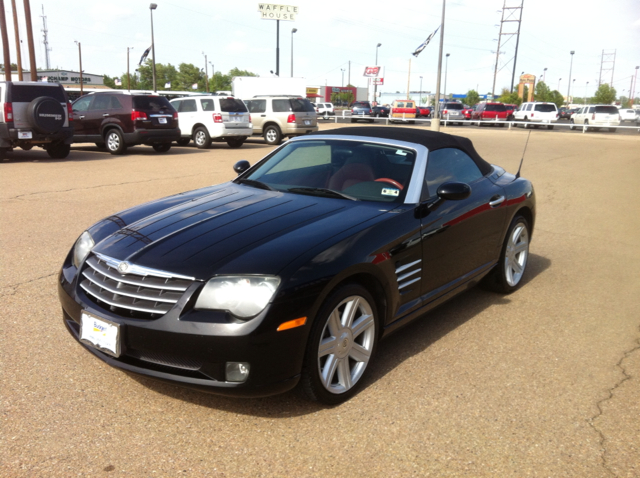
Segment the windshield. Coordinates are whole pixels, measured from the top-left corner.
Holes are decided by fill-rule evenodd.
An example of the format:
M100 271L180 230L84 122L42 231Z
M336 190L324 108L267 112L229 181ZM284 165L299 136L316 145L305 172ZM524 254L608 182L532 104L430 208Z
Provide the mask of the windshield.
M267 158L255 171L239 180L248 179L268 185L271 189L299 194L325 195L326 190L335 191L359 200L389 202L401 202L408 187L416 156L415 151L388 145L375 144L357 141L333 140L309 140L288 143Z

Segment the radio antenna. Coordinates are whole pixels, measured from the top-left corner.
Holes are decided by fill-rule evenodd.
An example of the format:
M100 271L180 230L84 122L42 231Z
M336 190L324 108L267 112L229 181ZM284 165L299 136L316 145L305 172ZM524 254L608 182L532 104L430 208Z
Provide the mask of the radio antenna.
M519 167L518 171L515 177L515 179L518 179L520 177L520 173L527 147L529 139L531 133L531 129L528 133L527 140L524 148L523 153Z

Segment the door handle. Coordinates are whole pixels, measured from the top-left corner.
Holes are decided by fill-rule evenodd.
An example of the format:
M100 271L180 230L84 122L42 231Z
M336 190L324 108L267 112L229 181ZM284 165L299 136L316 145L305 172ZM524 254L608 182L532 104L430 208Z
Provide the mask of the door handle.
M502 196L497 195L492 197L489 203L490 207L494 207L498 206L504 202L506 198L503 196Z
M262 114L264 115L259 115L262 117L266 117L266 114Z
M103 114L103 117L108 117L109 115L110 114L107 113Z

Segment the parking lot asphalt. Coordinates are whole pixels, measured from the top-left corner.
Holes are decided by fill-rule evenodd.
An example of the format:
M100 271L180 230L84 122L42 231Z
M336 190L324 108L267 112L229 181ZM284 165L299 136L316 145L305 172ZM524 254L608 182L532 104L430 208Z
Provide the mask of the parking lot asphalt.
M232 164L243 158L253 163L273 149L256 139L235 150L221 143L207 150L179 146L162 155L147 147L134 147L124 156L112 156L90 145L74 145L67 160L50 160L44 150L16 151L0 167L0 294L5 310L0 316L0 477L173 476L214 477L305 476L640 477L640 215L638 209L640 174L640 136L611 134L553 134L532 130L521 174L534 182L539 208L524 287L507 297L474 288L383 341L363 391L345 404L330 409L303 400L296 392L260 399L232 399L193 391L125 374L104 364L80 347L63 327L56 289L57 272L71 245L86 227L103 217L148 200L233 179ZM488 128L442 128L469 137L482 157L513 172L517 170L528 131Z

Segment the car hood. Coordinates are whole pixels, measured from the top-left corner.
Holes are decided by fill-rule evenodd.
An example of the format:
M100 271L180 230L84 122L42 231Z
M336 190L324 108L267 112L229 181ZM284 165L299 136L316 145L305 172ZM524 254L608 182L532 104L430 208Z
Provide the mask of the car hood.
M213 274L235 273L276 274L295 258L325 241L330 245L331 239L351 229L356 232L380 220L392 207L382 207L377 203L318 197L264 190L233 183L226 183L216 187L203 189L201 195L190 193L183 200L176 203L176 197L157 200L161 205L158 211L153 202L140 207L157 211L122 227L102 240L94 247L94 251L120 260L205 280Z

